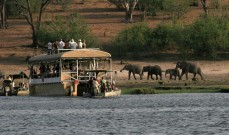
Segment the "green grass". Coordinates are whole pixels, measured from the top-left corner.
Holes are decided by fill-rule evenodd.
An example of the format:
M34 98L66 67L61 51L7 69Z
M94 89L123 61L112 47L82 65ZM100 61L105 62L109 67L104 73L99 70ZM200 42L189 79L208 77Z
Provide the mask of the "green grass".
M163 94L180 93L229 93L229 88L212 87L162 87L148 88L142 87L144 88L122 88L122 93L120 94Z

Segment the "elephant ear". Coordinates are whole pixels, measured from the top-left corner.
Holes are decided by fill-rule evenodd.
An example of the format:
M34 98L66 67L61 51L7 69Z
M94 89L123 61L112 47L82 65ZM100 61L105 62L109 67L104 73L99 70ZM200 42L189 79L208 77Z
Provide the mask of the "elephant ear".
M126 67L127 68L128 68L132 65L128 64L124 66Z
M184 61L183 61L181 65L182 65L182 68L189 69L189 65L188 62Z

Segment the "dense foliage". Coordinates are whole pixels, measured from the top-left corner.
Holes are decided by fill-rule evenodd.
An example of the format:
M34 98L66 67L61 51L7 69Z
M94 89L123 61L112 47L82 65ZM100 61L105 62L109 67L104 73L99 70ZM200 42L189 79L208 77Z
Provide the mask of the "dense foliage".
M179 18L184 14L186 13L189 8L190 2L191 1L183 0L163 0L163 10L168 13L171 18Z
M183 39L183 43L180 47L187 51L190 53L194 54L193 56L209 58L216 58L217 56L217 52L224 50L224 51L229 49L229 44L228 46L229 40L229 25L228 20L224 18L214 17L209 17L205 18L202 18L186 29L186 37L187 38Z
M152 53L165 51L172 50L181 52L183 57L188 57L197 58L204 58L213 59L217 57L217 53L223 51L229 51L229 24L226 18L218 17L204 17L193 24L186 26L175 23L176 24L162 24L153 29L149 28L146 24L142 23L126 29L120 32L114 40L113 44L113 48L117 48L118 49L113 49L113 53L118 54L118 56L124 55L125 56L131 52L134 54L141 52L146 53Z
M138 23L140 24L137 24L132 27L126 29L120 32L117 36L113 42L114 44L114 48L111 50L118 53L118 56L125 56L127 52L131 52L140 53L145 51L146 49L147 51L147 42L149 41L150 37L150 29L147 24L143 23Z

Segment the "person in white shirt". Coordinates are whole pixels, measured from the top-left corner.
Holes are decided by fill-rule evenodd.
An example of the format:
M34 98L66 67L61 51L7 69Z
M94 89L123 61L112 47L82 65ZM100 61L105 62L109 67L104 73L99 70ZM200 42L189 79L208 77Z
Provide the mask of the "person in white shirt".
M65 46L65 44L62 40L62 38L59 43L59 49L63 49Z
M70 48L73 49L77 49L78 47L78 45L74 40L73 38L70 43Z
M49 55L52 54L52 42L49 41L47 46L48 50L48 53Z
M83 44L80 38L78 44L79 49L82 49L83 48Z

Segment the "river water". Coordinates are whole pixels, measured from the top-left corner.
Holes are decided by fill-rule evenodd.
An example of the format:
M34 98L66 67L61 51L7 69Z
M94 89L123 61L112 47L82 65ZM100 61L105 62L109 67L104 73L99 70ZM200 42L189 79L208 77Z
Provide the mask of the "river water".
M127 134L136 135L140 134L153 135L190 135L212 135L210 134L224 135L229 134L229 94L222 94L218 93L216 94L168 94L146 95L123 95L117 98L99 99L68 97L31 97L27 96L7 97L0 97L0 104L1 108L0 113L0 134L3 135L24 134L22 135L31 134L41 135L52 134L70 134L84 135L103 134Z

